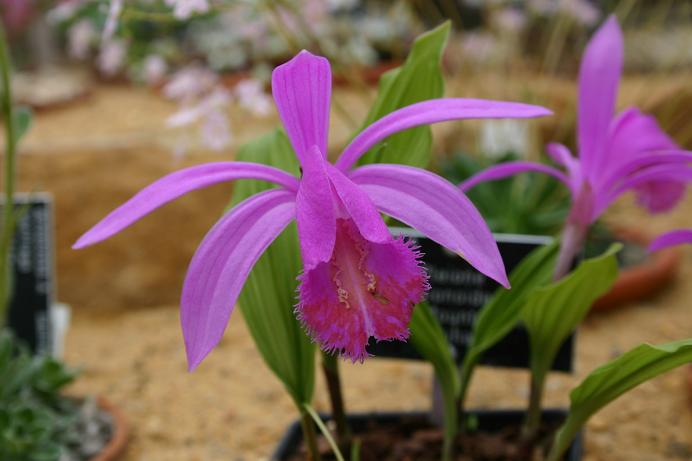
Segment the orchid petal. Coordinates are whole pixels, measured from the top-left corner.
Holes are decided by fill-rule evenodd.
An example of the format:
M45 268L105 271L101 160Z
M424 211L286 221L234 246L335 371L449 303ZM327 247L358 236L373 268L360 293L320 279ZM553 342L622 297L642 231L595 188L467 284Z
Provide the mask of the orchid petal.
M649 152L644 156L638 156L622 164L619 168L614 170L604 178L600 184L605 189L610 188L618 182L646 168L671 164L678 164L683 168L692 162L692 152L679 150L677 151L671 150L669 151L655 151Z
M338 169L327 163L327 171L333 186L343 205L349 216L357 226L358 230L363 237L368 240L375 243L382 243L390 241L392 237L379 213L372 202L367 193L356 185Z
M568 148L560 143L549 143L546 147L546 151L551 157L555 161L566 169L569 182L568 184L573 197L576 197L579 193L583 180L581 165L578 159L572 156Z
M239 179L258 179L276 183L293 192L298 189L298 182L296 178L281 170L263 165L245 162L216 162L190 167L165 176L143 189L129 200L112 212L87 232L73 245L74 249L82 248L106 239L119 232L144 216L165 204L191 191L219 183Z
M618 166L636 156L655 150L672 150L679 149L675 142L662 130L653 116L641 113L637 108L628 108L620 113L612 122L609 131L609 136L607 147L609 160L607 166Z
M245 281L255 263L270 244L295 217L295 195L285 190L269 190L246 199L224 216L207 234L194 255L185 279L181 301L181 324L185 341L189 369L194 369L215 346L221 338Z
M681 244L692 244L692 229L681 229L662 234L649 244L648 251L652 252L661 250L673 246Z
M501 179L523 172L538 172L550 175L559 180L571 188L570 183L570 179L563 173L552 167L538 163L523 161L513 161L499 164L488 168L462 182L459 187L464 193L482 182Z
M302 257L305 268L310 269L319 263L329 261L332 255L336 237L336 220L331 185L325 169L327 164L316 146L313 146L304 158L303 173L296 199L296 216Z
M343 171L350 169L357 161L363 155L376 144L392 134L417 126L453 120L467 119L508 118L531 118L549 115L553 112L545 108L526 104L476 99L443 98L425 101L404 107L385 116L363 130L345 149L337 161L335 165Z
M646 166L674 161L671 157L663 157L655 151L674 151L679 149L673 140L662 131L653 117L643 114L637 108L630 108L620 113L613 121L611 125L607 149L608 163L602 165L598 178L594 178L594 186L596 190L608 190L620 180L636 171L642 165ZM667 202L674 202L658 194L648 185L641 186L640 195L647 197L646 201L657 202L662 198ZM683 185L678 185L676 195L680 195Z
M623 60L623 41L622 34L616 18L611 15L595 34L587 46L582 59L579 76L578 113L578 136L579 154L582 162L584 174L590 179L599 172L599 168L604 160L609 126L614 113L620 77L622 72Z
M659 181L664 183L672 181L682 183L687 183L692 181L692 168L687 167L682 169L679 164L670 163L672 164L658 165L643 169L635 174L627 178L611 190L606 193L599 195L594 212L596 216L600 215L613 201L623 193L629 190L634 189L644 184Z
M272 92L282 121L295 152L302 164L311 147L315 145L326 159L331 89L331 68L328 60L303 50L288 62L275 68L272 74Z
M468 198L456 187L433 173L417 168L398 165L370 165L354 170L349 177L366 191L378 209L416 229L428 237L452 251L459 254L478 270L497 281L505 287L509 287L504 265L495 241L483 218Z

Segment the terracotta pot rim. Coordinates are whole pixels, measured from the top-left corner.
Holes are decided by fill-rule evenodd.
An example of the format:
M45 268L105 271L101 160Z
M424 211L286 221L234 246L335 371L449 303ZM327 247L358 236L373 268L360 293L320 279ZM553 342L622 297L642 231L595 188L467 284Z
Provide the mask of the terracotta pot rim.
M660 291L676 274L680 263L681 253L678 248L672 247L651 254L651 257L641 264L623 269L620 273L615 283L609 292L597 300L592 307L592 311L605 311L615 309L627 303L652 296ZM614 235L623 240L646 246L654 239L650 234L631 227L612 227Z
M120 409L104 397L98 395L97 402L100 408L111 415L113 422L113 434L108 442L96 456L92 457L89 461L113 461L119 458L123 453L129 440L130 430L128 423Z
M687 366L687 381L688 395L691 406L692 408L692 363Z

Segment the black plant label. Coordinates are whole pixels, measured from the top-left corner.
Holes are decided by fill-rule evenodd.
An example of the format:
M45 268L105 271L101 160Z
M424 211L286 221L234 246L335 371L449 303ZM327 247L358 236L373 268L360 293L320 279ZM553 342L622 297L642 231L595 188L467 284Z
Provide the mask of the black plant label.
M15 210L19 215L11 252L12 288L8 320L8 325L25 344L35 353L50 353L52 349L52 335L50 321L50 309L53 299L53 270L54 266L53 255L52 205L50 196L43 194L20 195L15 201Z
M433 241L410 229L392 228L393 235L404 235L415 240L424 254L423 259L428 272L431 287L426 299L446 334L456 358L459 364L463 359L472 339L474 321L480 310L491 297L499 286L496 282L479 272L461 258ZM500 367L527 368L529 363L529 349L527 331L521 326L511 331L506 337L484 353L481 360L481 364ZM505 234L494 234L508 274L534 249L551 242L551 237ZM372 338L367 350L376 357L408 359L422 359L411 344L399 341L377 342ZM572 372L574 336L571 336L562 346L553 365L555 371Z

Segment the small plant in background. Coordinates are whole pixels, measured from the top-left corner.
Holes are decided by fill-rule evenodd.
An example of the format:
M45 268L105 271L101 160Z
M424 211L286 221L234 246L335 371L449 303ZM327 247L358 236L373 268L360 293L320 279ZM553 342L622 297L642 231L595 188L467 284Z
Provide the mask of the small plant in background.
M17 345L17 340L6 329L0 332L0 429L0 457L7 461L34 460L82 459L72 457L71 449L76 448L79 452L80 443L78 426L82 423L78 416L81 405L77 401L63 396L60 391L76 377L75 372L66 368L62 363L48 356L33 356L22 347ZM98 436L107 439L110 435L99 426L96 431Z

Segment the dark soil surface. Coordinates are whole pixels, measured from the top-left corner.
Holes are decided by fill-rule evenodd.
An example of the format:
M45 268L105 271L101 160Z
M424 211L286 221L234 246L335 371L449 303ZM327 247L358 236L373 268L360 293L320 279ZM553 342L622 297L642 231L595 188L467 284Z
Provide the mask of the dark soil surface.
M354 442L360 445L359 454L360 461L440 461L442 453L443 432L430 423L424 416L405 416L396 424L384 424L373 419L367 422L354 436ZM496 432L488 432L481 430L472 431L456 438L454 461L528 461L533 459L530 454L531 450L521 444L519 440L520 426L515 424ZM325 439L318 439L322 453L323 461L336 460ZM303 461L307 459L306 447L302 443L297 453L284 461ZM555 429L554 424L543 428L539 443L551 431ZM350 453L343 453L347 459Z

